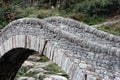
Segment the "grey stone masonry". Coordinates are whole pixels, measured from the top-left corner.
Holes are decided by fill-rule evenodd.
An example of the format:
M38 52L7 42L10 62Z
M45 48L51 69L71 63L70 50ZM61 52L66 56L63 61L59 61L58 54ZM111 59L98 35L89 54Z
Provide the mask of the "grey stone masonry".
M120 37L98 30L95 28L91 27L88 25L68 18L58 17L51 17L42 19L32 18L24 18L16 20L7 25L0 33L0 57L2 57L5 53L14 48L24 48L33 50L38 51L40 55L44 55L50 59L64 70L69 76L71 80L120 80Z

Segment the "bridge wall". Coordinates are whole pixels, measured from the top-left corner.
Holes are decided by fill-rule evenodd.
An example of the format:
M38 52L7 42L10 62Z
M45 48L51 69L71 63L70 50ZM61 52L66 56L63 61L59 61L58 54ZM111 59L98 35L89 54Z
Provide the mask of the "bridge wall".
M79 23L75 21L67 19L68 20L61 18L64 20L58 19L60 18L54 19L54 17L52 21L52 19L45 20L47 19L42 20L36 19L22 19L15 21L11 23L3 30L2 29L0 40L0 53L1 57L3 55L10 50L14 48L24 48L33 50L38 51L41 55L43 54L57 64L70 76L71 80L120 80L120 60L119 37L103 32L97 31L96 29L90 28L86 25L82 23ZM53 22L57 24L65 23L64 25L62 24L62 26L66 25L71 27L71 26L76 24L78 28L83 27L82 30L85 35L83 35L87 38L80 37L79 35L75 34L75 29L73 29L73 31L68 28L69 29L60 28L60 26L49 24ZM97 35L96 39L97 38L101 37L101 43L98 42L100 41L92 41L87 34L92 34L90 35L96 36ZM102 43L105 41L110 43L108 44ZM105 34L101 36L100 34ZM66 23L68 22L70 22L71 23ZM55 22L58 21L60 22Z

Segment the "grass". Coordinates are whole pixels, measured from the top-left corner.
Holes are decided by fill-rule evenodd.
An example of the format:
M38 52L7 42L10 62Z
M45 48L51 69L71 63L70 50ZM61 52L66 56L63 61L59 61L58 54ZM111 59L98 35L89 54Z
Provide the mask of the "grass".
M85 18L85 14L78 12L76 13L70 12L63 10L60 11L58 8L51 9L37 8L30 6L26 8L25 8L18 6L17 8L16 6L15 13L15 17L14 15L15 19L17 19L25 17L34 18L38 18L42 19L47 17L56 16L61 16L74 19L78 21L81 21L87 24L92 25L100 23L104 21L104 18L99 17L95 18L97 17L92 17L86 16ZM1 23L0 24L0 29L4 27L5 25ZM2 22L4 22L3 20Z
M55 63L51 64L45 67L44 69L48 71L52 74L62 73L62 76L64 76L68 78L68 75L59 67L55 64L53 64Z
M21 76L25 76L27 71L31 68L27 67L26 68L20 69L16 75L16 79L17 78Z
M27 67L20 69L16 75L16 78L23 76L26 76L31 77L31 76L35 78L36 78L36 74L39 72L32 72L28 74L27 75L27 71L31 68L30 67ZM46 62L50 60L46 57L44 56L41 56L39 61L42 62ZM44 80L42 79L46 77L44 76L43 74L40 78L40 80Z
M44 69L51 72L51 74L60 73L64 73L64 71L60 69L61 68L56 65L57 64L52 63L54 64L51 64L45 67Z
M32 72L30 73L25 75L25 76L32 77L36 78L37 76L35 75L39 72Z
M45 57L46 56L41 56L39 61L41 62L45 62L49 61L49 58Z
M44 69L49 72L45 73L48 74L54 74L58 75L60 73L61 76L66 76L64 77L68 78L68 76L61 68L56 65L57 64L51 63L53 64L50 64L47 66L42 69ZM18 78L22 76L25 76L37 78L40 80L44 80L42 79L46 78L46 75L42 75L38 77L37 76L36 74L38 74L38 72L33 72L27 73L27 71L31 68L29 67L24 67L26 68L21 68L18 72L16 76L16 78ZM46 62L50 60L46 57L44 56L43 56L41 56L39 62Z
M24 68L17 72L19 73L16 74L16 78L18 78L22 76L26 76L31 77L31 76L35 78L38 77L35 75L39 72L32 72L28 74L27 75L27 71L31 68L25 67L27 68Z
M101 26L103 27L98 27L98 29L112 34L120 36L120 23L117 23L117 24L107 27Z

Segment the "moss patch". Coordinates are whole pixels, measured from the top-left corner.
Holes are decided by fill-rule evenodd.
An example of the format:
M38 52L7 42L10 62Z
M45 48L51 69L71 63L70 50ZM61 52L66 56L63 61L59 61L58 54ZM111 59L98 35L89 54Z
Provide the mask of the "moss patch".
M45 57L46 56L41 56L39 61L41 62L45 62L49 61L49 58Z
M44 69L48 71L49 71L50 74L53 74L62 73L62 76L66 76L64 77L68 78L68 75L59 67L55 64L53 64L55 63L51 64L45 67Z

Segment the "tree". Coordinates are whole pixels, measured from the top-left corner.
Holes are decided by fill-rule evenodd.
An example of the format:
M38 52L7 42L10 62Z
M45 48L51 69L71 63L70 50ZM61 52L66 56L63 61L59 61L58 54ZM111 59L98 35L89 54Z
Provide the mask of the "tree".
M12 4L12 0L2 0L1 2L2 6L0 8L0 17L1 15L0 20L1 24L2 22L6 22L6 24L7 24L14 19L14 8Z
M76 4L75 9L76 7L76 11L81 12L82 12L91 16L93 16L95 13L95 15L99 15L109 13L111 13L119 10L120 8L119 9L120 3L119 5L120 1L120 0L85 0L83 1L79 2L81 3Z

